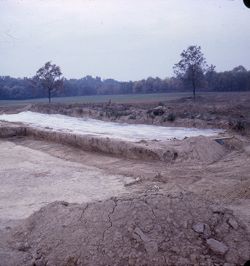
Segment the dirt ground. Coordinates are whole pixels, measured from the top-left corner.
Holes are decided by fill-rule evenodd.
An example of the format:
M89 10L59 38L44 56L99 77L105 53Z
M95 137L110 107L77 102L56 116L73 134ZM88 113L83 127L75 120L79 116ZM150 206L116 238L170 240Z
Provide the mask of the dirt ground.
M166 121L164 125L188 125L194 123L199 126L226 128L228 138L218 142L211 139L201 138L187 139L171 145L177 151L178 157L173 160L146 160L142 158L132 159L125 156L107 153L87 151L73 146L45 139L19 135L0 139L0 191L0 265L142 265L221 265L225 266L242 265L250 258L250 141L248 135L249 106L247 97L224 99L202 99L196 104L187 99L163 103L163 115L150 115L156 110L161 110L158 104L143 107L118 105L133 111L134 119L128 119L124 116L116 117L103 115L102 119L121 121L143 122L138 114L145 118L145 123L159 124L163 116L167 116L167 111L174 108L176 117L175 121ZM102 104L91 108L87 106L64 106L53 105L49 111L45 105L25 107L34 111L66 113L72 115L76 114L75 108L87 110L91 117L97 118L106 106ZM183 115L186 108L194 118ZM244 128L234 127L240 120ZM110 106L117 111L120 107L114 104ZM168 144L162 143L162 148L167 150ZM5 108L3 111L17 111ZM79 115L85 115L86 111L82 111Z
M11 220L26 218L36 210L40 209L44 205L57 200L64 200L70 202L76 202L80 203L85 202L104 199L122 194L125 190L125 184L133 181L135 178L109 174L99 168L92 166L87 163L79 163L52 156L39 150L29 148L28 145L18 145L16 141L0 141L0 156L1 160L0 175L1 188L0 199L0 226L6 219ZM45 146L50 146L50 143L41 143L43 150Z

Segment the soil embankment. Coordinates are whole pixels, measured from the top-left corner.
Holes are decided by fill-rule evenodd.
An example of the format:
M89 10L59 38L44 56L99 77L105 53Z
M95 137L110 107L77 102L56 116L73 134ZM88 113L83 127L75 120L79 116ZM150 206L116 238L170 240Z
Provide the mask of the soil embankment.
M132 159L157 160L168 162L190 160L207 163L211 163L217 160L227 152L222 145L213 140L214 137L208 138L200 136L200 137L187 138L183 140L161 141L144 141L134 142L118 139L114 139L107 137L102 137L91 135L81 135L72 133L68 133L44 128L37 128L29 125L6 123L6 122L1 125L0 134L1 137L22 136L32 137L36 139L42 139L64 144L71 145L87 151L96 152L100 152Z

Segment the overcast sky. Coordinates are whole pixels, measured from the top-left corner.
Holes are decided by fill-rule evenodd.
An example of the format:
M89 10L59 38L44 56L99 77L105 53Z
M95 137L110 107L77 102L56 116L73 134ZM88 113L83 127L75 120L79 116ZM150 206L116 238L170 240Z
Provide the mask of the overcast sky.
M173 74L172 67L179 59L179 53L193 43L201 46L208 62L216 65L218 71L229 70L236 66L241 64L250 70L250 10L245 7L241 0L122 0L0 0L0 75L8 75L16 77L33 76L38 68L48 61L52 61L60 66L66 78L78 78L87 75L99 76L103 78L112 78L120 80L137 80L151 76L164 78Z

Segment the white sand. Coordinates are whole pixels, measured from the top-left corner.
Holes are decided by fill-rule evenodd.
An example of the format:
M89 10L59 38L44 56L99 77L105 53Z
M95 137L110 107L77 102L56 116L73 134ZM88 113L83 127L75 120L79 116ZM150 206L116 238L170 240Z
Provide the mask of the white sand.
M211 136L216 135L223 131L216 129L202 129L178 127L166 127L150 125L144 125L138 124L134 125L123 123L118 123L102 121L88 118L79 118L56 114L44 114L27 111L16 114L4 114L0 115L0 120L10 122L20 122L40 128L50 128L56 131L70 132L83 135L89 134L113 138L118 138L130 141L147 140L169 140L174 138L179 139L184 139L185 137L206 136Z

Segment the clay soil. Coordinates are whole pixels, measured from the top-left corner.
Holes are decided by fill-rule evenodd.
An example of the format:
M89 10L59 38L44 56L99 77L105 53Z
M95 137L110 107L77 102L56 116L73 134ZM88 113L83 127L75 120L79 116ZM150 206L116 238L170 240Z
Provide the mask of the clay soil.
M242 265L250 258L250 145L249 132L250 110L250 93L212 96L197 98L195 103L188 98L160 103L130 104L101 103L97 104L75 104L31 105L24 107L1 107L0 112L14 112L28 110L50 113L59 113L74 116L87 116L104 120L151 124L167 126L188 126L226 129L225 134L218 139L199 137L171 143L146 143L148 148L161 147L168 152L169 146L176 151L177 157L167 161L140 157L133 159L126 156L88 150L43 138L15 133L0 139L0 265L68 265L221 265L225 266ZM5 130L9 127L2 123L0 129Z

